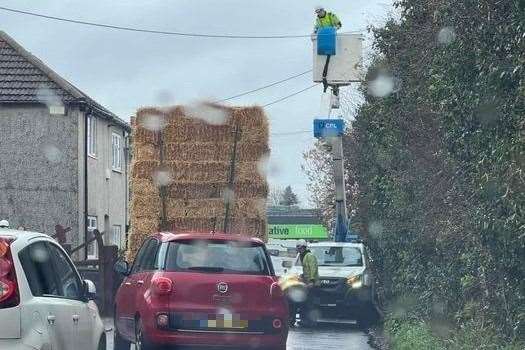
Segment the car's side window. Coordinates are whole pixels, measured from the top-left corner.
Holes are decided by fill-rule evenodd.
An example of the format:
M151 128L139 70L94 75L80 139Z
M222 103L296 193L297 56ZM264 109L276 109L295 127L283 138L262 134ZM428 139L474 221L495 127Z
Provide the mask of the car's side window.
M48 245L52 260L55 268L58 281L60 296L70 299L82 299L82 285L81 280L71 261L65 253L58 247L54 244L50 243Z
M158 240L156 239L152 239L146 250L143 260L141 264L141 271L150 271L154 270L158 268L157 263L157 257L158 249L160 244Z
M48 247L45 242L40 241L32 244L23 249L19 254L20 261L27 279L33 296L41 297L42 296L60 296L59 286L56 278L57 272L54 271L50 253Z
M143 270L141 265L143 264L144 258L145 255L152 240L153 239L149 239L144 242L139 251L135 259L131 270L131 274L134 274L139 272Z

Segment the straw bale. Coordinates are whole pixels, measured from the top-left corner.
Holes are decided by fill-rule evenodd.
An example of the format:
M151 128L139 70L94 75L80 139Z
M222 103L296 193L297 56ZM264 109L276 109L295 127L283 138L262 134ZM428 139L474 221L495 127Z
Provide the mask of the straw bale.
M192 161L196 159L200 161L230 161L233 147L232 142L182 142L180 143L170 143L165 145L165 150L166 160L173 161ZM253 161L257 161L270 152L267 144L242 142L237 144L237 162ZM140 148L148 149L154 146L145 146Z
M193 231L206 232L213 230L221 231L224 222L225 206L222 196L228 182L231 152L233 146L235 126L240 127L234 188L235 199L231 212L230 232L266 239L266 224L265 202L268 192L268 185L265 178L258 173L258 161L269 152L268 144L269 132L268 122L263 110L258 107L234 108L210 104L209 106L223 110L228 117L223 125L211 125L199 119L187 116L183 107L157 108L141 108L132 120L133 160L131 166L131 189L133 197L130 207L131 225L128 256L133 257L146 237L159 229L161 205L159 190L153 181L152 176L161 165L159 148L161 140L164 145L164 166L172 173L173 182L167 187L167 208L168 219L175 232ZM149 131L143 127L141 121L151 115L159 116L167 122L165 128L160 132ZM193 113L193 109L186 112Z
M138 219L145 218L159 218L160 216L161 201L159 195L135 195L131 204L130 209L131 217Z
M155 160L133 160L131 168L131 177L133 182L136 179L150 179L155 170L160 166L160 162Z
M132 181L132 185L131 189L133 197L133 200L136 196L147 195L159 195L159 190L157 186L155 186L155 185L151 179L143 178L133 178Z
M154 219L140 219L132 218L131 225L131 231L129 235L128 245L127 256L128 261L133 261L137 251L141 246L144 240L151 234L158 231L159 223L158 218Z
M225 213L225 202L221 199L182 200L174 199L170 199L168 202L168 211L167 209L168 220L180 218L208 218L223 217ZM238 199L231 204L232 215L248 218L259 218L265 216L265 199Z
M200 161L196 162L166 162L165 166L172 171L173 178L175 183L181 183L204 182L208 183L227 182L229 177L230 167L229 162L221 162L215 161L203 162ZM244 182L251 181L255 183L262 183L265 181L259 173L257 168L258 162L241 162L236 165L235 174L236 181ZM153 161L142 161L136 163L148 163L142 164L139 170L137 170L137 176L132 170L132 177L143 177L148 169L151 175L155 168Z
M158 149L155 145L146 143L141 145L134 148L134 151L133 158L138 161L139 160L159 160L160 158L160 153Z
M168 197L176 199L205 199L222 198L222 194L224 190L228 185L226 181L222 182L212 183L178 183L172 184L169 188ZM266 198L268 193L268 187L267 183L248 181L236 181L234 188L235 198Z
M183 218L171 220L169 222L173 231L178 233L193 232L212 232L210 231L222 232L224 224L224 216L216 218ZM262 219L254 219L232 218L229 225L230 228L228 232L250 236L258 237L266 240L266 221Z

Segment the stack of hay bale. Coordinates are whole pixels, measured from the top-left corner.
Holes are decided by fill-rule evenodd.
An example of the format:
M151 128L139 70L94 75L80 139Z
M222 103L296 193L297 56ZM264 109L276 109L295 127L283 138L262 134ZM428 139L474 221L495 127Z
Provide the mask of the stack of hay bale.
M230 219L229 232L266 239L267 232L266 211L266 201L268 190L266 179L260 172L260 161L269 154L268 140L269 136L268 123L263 110L258 107L236 108L208 105L224 115L224 120L211 124L192 114L199 111L186 110L182 107L164 108L145 108L138 111L136 117L132 119L133 159L131 165L131 231L128 243L128 257L133 258L146 236L162 229L162 223L167 223L167 229L176 232L200 232L223 231L226 203L230 203ZM236 126L239 128L233 192L228 188ZM154 128L149 127L152 119L157 124ZM151 131L159 126L159 131Z

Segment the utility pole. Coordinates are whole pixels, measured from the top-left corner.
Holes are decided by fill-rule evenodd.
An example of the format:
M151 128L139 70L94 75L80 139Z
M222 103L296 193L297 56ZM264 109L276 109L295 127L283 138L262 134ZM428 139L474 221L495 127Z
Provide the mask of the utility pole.
M167 187L169 186L163 183L159 183L159 193L161 201L161 211L160 230L165 231L169 229L168 225L167 214ZM158 143L159 149L160 170L164 168L164 150L163 133L162 129L155 134Z
M223 229L224 233L228 233L229 229L230 221L231 202L234 201L234 197L229 198L233 192L234 194L235 170L237 159L237 149L238 143L240 136L240 128L237 123L235 127L234 134L233 147L231 156L229 173L228 186L227 188L228 192L225 199L225 213L224 224Z

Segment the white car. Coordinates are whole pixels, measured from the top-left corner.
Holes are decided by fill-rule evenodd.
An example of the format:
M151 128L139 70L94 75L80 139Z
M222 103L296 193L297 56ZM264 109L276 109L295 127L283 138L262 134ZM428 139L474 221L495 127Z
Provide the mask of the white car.
M318 262L319 278L319 284L316 295L318 304L318 321L325 322L341 322L348 319L357 321L361 326L366 327L373 323L377 317L375 302L375 284L370 265L370 261L364 243L334 242L326 241L308 244L308 248L316 257ZM294 265L290 270L290 274L301 275L303 271L300 260L298 256Z
M12 230L0 227L0 350L106 350L106 339L103 324L96 305L92 300L96 292L92 281L82 281L75 267L66 253L57 242L48 236L40 233Z

